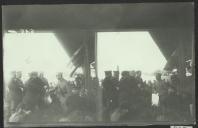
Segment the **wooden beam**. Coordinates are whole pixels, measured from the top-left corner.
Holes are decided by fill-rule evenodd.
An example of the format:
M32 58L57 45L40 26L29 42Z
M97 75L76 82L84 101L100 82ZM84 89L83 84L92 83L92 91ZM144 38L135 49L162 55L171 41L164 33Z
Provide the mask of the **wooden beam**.
M183 91L185 84L184 86L185 80L185 66L184 51L184 43L181 39L181 42L179 44L179 70L177 71L179 71L180 85L179 90L183 92L184 90Z
M79 65L75 67L73 71L70 73L70 77L72 77L76 70L79 68L80 64Z
M68 64L66 65L69 66L80 52L83 48L84 46L84 42L74 53L71 58Z

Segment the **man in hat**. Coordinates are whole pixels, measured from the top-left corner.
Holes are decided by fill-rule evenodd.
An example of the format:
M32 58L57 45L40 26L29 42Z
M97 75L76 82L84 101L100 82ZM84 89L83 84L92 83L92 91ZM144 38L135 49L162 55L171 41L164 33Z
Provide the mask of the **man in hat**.
M157 87L157 91L159 94L159 96L163 96L166 92L166 87L165 89L166 84L165 86L165 81L161 79L162 74L160 73L156 73L156 82L155 83Z
M109 121L110 119L110 113L114 108L115 107L114 102L115 102L114 100L116 96L115 95L117 90L113 80L112 73L111 71L105 71L105 77L103 81L102 80L103 94L103 105L105 108L105 120Z
M45 85L45 84L39 77L37 72L33 72L29 74L30 78L28 80L25 84L25 93L23 99L23 104L24 104L26 109L31 111L35 109L37 105L38 108L39 106L39 101L43 98L45 91L44 87Z
M67 111L67 108L65 106L67 105L65 105L68 98L72 93L72 88L69 86L67 81L63 78L63 74L64 73L60 72L56 75L58 81L57 83L57 87L56 94L59 100L63 110L66 111Z
M131 82L130 84L131 80L130 82L130 76L128 71L123 71L121 74L120 84L119 91L119 104L120 106L123 102L128 103L129 98L131 93L131 84L130 86Z
M17 72L16 73L16 77L17 81L21 88L23 93L24 93L24 84L22 80L22 73L23 72L19 71Z
M109 97L108 96L109 87L112 87L112 72L110 71L105 71L105 77L103 81L102 80L103 94L103 105L106 106L107 105L107 101Z
M136 77L136 72L133 70L129 72L129 75L134 78Z
M138 83L138 87L144 86L143 85L143 81L141 77L142 74L141 71L137 70L139 71L136 71L136 79Z
M137 116L138 113L140 109L139 108L140 105L139 105L141 101L140 101L141 99L140 88L138 88L137 83L138 83L135 77L135 75L134 71L130 73L129 71L124 71L123 70L122 75L120 82L119 99L119 106L125 104L125 105L128 109L129 110L128 113L128 118L133 119L137 118L138 114ZM137 114L131 114L133 113L137 113Z
M12 77L10 82L8 86L10 95L11 109L12 112L15 112L16 109L19 104L22 100L23 94L23 83L20 79L20 76L16 73L19 73L15 71L13 72L12 73Z
M131 85L134 89L136 89L139 82L136 76L136 72L134 70L129 72L130 77Z
M57 86L61 95L63 95L67 93L69 94L73 91L72 90L69 86L67 80L63 78L63 73L58 73L56 77L57 77L58 83L57 81Z
M167 90L165 80L164 82L161 78L162 74L160 73L156 73L156 79L155 83L154 83L156 87L156 91L159 95L159 112L160 116L164 116L165 109L164 104L165 99L167 94Z
M113 76L114 84L116 87L118 91L119 89L119 71L113 71Z
M75 77L76 86L74 86L78 89L81 89L84 85L85 82L82 74L77 74L76 79Z
M43 72L42 71L39 75L39 78L44 82L46 87L49 88L49 84L47 78L46 79Z
M119 71L113 71L113 78L115 78L115 80L119 81Z
M114 89L115 87L113 94L114 92L113 100L112 98L113 104L113 108L116 108L118 106L118 102L119 90L119 71L113 71L113 83Z

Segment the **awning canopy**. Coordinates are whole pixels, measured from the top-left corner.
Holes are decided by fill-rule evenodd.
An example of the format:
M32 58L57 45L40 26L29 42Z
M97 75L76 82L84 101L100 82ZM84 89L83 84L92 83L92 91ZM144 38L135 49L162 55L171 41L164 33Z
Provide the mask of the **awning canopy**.
M79 4L57 5L17 5L3 6L3 27L5 30L32 29L36 31L50 31L54 32L70 56L85 42L89 44L90 52L90 62L94 61L94 52L95 32L100 31L149 31L151 35L159 47L166 58L168 60L177 47L181 41L185 41L187 44L192 42L193 27L194 17L193 19L194 12L193 3L180 3L147 3L125 4ZM77 63L81 62L80 59Z

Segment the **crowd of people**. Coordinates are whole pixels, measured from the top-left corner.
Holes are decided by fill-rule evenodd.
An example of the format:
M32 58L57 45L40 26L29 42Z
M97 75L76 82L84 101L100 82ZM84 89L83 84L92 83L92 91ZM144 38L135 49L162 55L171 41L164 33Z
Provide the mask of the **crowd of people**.
M83 88L84 83L84 79L82 74L77 74L74 81L68 81L63 78L63 73L58 73L56 76L58 81L55 86L50 86L48 80L45 78L43 73L33 72L29 73L29 79L25 82L21 81L22 73L20 72L12 72L12 77L8 85L9 90L8 90L5 102L6 105L5 110L5 117L6 121L11 122L33 122L37 123L47 121L47 122L68 121L92 121L95 117L94 118L95 108L95 102L92 97L89 91L89 94L86 89Z
M119 72L117 71L111 72L113 71L105 71L105 78L102 82L103 92L103 105L104 109L103 114L103 119L108 122L111 121L115 121L117 122L122 121L126 122L127 121L183 121L191 119L193 115L191 107L193 103L192 98L192 93L191 95L192 90L187 93L179 90L178 88L182 88L180 79L177 72L173 71L170 75L170 80L162 79L162 73L156 73L156 80L145 82L141 77L141 71L124 71L121 73L121 77L119 80ZM188 76L183 84L189 88L192 84L192 80L187 80L192 76Z
M193 103L191 91L185 92L180 90L181 84L187 87L193 86L192 83L192 75L187 75L185 79L185 83L181 83L181 79L179 79L178 72L174 71L169 74L171 80L166 80L162 79L162 73L156 73L155 76L156 80L152 81L144 81L142 78L142 71L125 71L121 72L121 77L119 71L109 71L105 71L105 77L102 82L100 87L97 78L92 78L89 87L85 82L85 77L81 74L76 75L74 81L67 80L63 77L63 73L59 73L56 75L57 81L56 86L50 86L48 79L45 78L44 73L31 72L27 81L25 82L22 81L22 72L16 72L16 71L12 73L12 77L8 85L8 91L6 91L5 110L4 116L7 122L33 122L37 123L42 122L82 122L89 121L93 122L98 120L98 103L101 103L98 100L99 95L102 95L102 108L100 108L102 112L102 121L109 122L146 121L184 121L192 118L192 105Z

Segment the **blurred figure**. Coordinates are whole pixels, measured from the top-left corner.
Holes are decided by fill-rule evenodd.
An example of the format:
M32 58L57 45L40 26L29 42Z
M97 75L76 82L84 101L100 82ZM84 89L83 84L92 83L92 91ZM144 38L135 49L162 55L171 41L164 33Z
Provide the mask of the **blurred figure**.
M78 89L80 89L84 86L85 82L83 78L83 75L81 74L77 74L76 79L75 77L76 87Z
M112 87L112 83L113 85L112 80L112 72L110 71L105 71L105 77L103 81L102 80L103 94L103 104L106 108L107 104L107 99L108 101L107 97L108 99L108 94L109 88L108 87ZM110 89L111 92L111 88Z
M136 71L136 79L138 83L138 87L142 88L140 87L143 86L143 81L141 77L142 74L141 71Z
M20 109L15 112L15 113L10 116L9 121L10 122L15 123L24 121L29 114L31 114L31 111L27 111L20 108Z
M111 71L105 71L105 78L102 82L103 92L103 105L105 108L105 112L104 110L105 114L104 113L105 117L105 120L109 121L110 119L110 115L111 111L115 108L115 101L117 90L113 80L112 73Z
M136 90L138 86L139 82L137 78L137 73L133 70L134 71L130 71L129 76L130 74L130 81L131 85L134 89L132 90Z
M17 71L16 73L16 77L18 84L19 84L22 91L22 95L24 95L24 84L22 80L22 72L21 71Z
M127 120L127 115L129 111L128 106L125 106L125 104L120 105L117 109L116 107L115 111L111 114L111 120L112 122L125 121Z
M15 72L12 72L12 77L10 82L8 86L9 90L10 100L10 104L12 113L15 112L16 109L19 104L22 100L23 94L23 83L21 79L22 75L21 73L17 72L13 71Z
M37 72L32 72L29 74L29 78L28 80L25 84L25 93L23 99L23 103L25 107L26 110L29 110L34 111L36 107L41 107L40 104L41 100L44 98L45 90L44 88L45 84L39 77Z
M49 84L47 78L46 79L43 72L42 71L39 75L39 77L45 84L46 88L49 88Z
M113 79L114 85L118 91L119 89L119 71L113 71Z
M16 78L22 82L21 77L22 79L22 72L21 71L17 71L16 74Z
M152 88L153 86L153 84L151 80L149 80L147 84L148 86Z
M180 119L180 113L181 115L180 109L181 105L180 103L180 99L178 95L177 96L176 88L174 86L170 85L168 86L167 95L164 101L165 109L165 114L168 120L171 121L182 121L178 119Z
M129 72L130 76L134 78L136 78L136 72L133 70Z
M171 74L170 77L170 84L176 88L177 92L180 91L180 83L181 85L180 80L178 74L178 73L177 69L174 69Z
M68 109L64 106L66 106L65 104L67 99L72 93L72 88L70 88L67 82L63 77L63 73L58 73L56 76L58 81L57 84L56 90L56 94L61 104L63 110L65 111Z
M87 90L86 89L84 90L74 89L71 94L66 101L65 108L66 106L67 110L65 114L70 120L71 121L76 121L77 118L77 121L79 117L77 116L82 116L83 119L84 117L92 115L94 112L92 106L93 108L92 104L94 103L90 100L91 97L87 94ZM79 112L80 115L76 115L75 118L72 118L72 116L75 112Z
M130 78L129 72L125 71L124 70L121 74L120 84L119 93L119 105L126 101L127 102L128 101L131 94L131 90L132 92L131 88L130 81L131 83Z
M72 91L70 87L69 89L69 87L66 80L63 78L63 73L58 73L56 77L57 77L58 82L57 83L57 87L59 91L60 94L63 95L68 94L66 93L71 93Z
M95 98L96 98L98 89L99 88L98 85L99 83L97 77L93 77L91 81L91 90L89 90L93 93L94 97Z
M186 76L192 76L192 60L187 60L189 61L185 61L187 62L186 69Z
M114 77L116 81L119 81L119 71L113 71L113 79Z
M117 107L118 105L119 89L119 71L113 71L113 86L116 88L114 96L113 101L114 106Z
M156 73L156 80L155 84L156 88L156 91L159 95L159 108L160 106L159 110L160 108L159 113L160 114L159 117L160 117L164 116L165 106L164 102L167 94L167 90L165 82L161 79L161 75L163 74L159 73Z
M133 120L136 116L137 118L137 106L138 106L137 102L139 102L139 94L138 94L139 92L137 86L135 77L131 76L130 75L129 71L123 71L121 75L122 75L120 81L119 98L119 107L124 106L126 107L124 108L128 111L123 119L124 120Z
M22 80L22 73L23 72L20 71L16 72L16 77L17 81L20 86L23 92L24 87L24 84Z
M186 69L186 75L184 83L179 83L181 84L183 89L182 88L182 92L180 92L182 97L182 108L184 113L185 111L185 117L186 115L187 119L191 119L194 118L195 114L194 115L195 111L195 102L194 104L193 99L195 99L195 94L194 94L191 92L195 90L195 80L194 80L196 75L195 74L195 69L193 72L193 64L192 60L188 60L187 62Z

